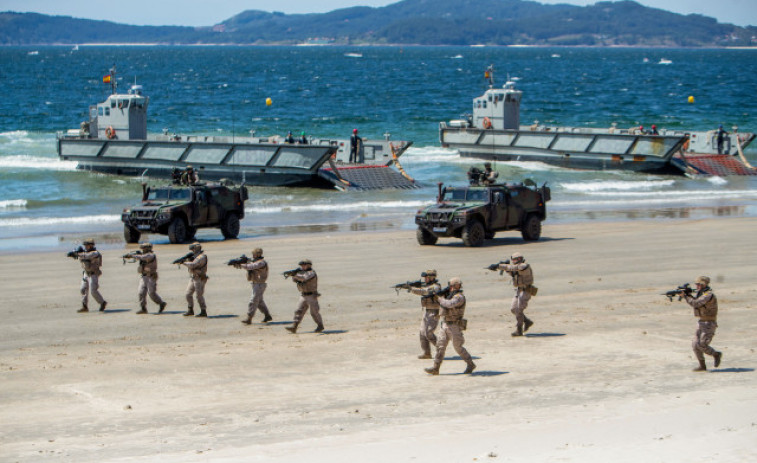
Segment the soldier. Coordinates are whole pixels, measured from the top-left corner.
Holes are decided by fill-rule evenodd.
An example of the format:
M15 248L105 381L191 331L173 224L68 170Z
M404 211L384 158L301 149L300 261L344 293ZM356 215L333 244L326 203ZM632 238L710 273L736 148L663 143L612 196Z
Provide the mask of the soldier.
M207 317L206 306L204 295L205 284L208 279L207 274L207 269L208 261L207 256L203 253L201 243L195 242L188 247L194 254L193 259L182 262L188 269L190 281L186 291L186 297L188 305L188 311L182 315L186 316L190 316L194 315L193 305L193 294L196 294L196 298L201 310L197 317Z
M463 318L465 310L466 302L462 289L462 281L456 277L449 280L449 293L447 297L439 296L438 301L441 308L441 328L436 347L437 349L433 367L424 370L431 375L438 375L441 363L444 359L445 351L451 338L453 346L458 354L467 364L464 374L468 374L472 373L476 366L467 350L463 347L464 341L463 331L465 328L466 322Z
M82 307L77 311L80 313L88 312L88 296L90 293L95 301L100 304L99 311L102 312L105 310L107 303L100 294L99 289L99 277L102 273L100 269L102 265L102 256L96 249L94 239L86 239L82 242L85 251L77 253L77 258L80 262L83 270L80 290L82 297Z
M139 262L137 272L141 276L138 291L138 296L141 309L137 314L147 314L147 294L152 300L152 301L159 305L159 314L164 311L166 304L157 293L158 268L156 255L153 251L153 247L151 243L147 242L142 242L140 246L141 253L134 253L128 254L129 257Z
M525 316L524 312L535 288L533 286L534 279L532 269L521 253L517 252L511 256L510 260L499 264L498 269L507 272L511 275L513 286L515 290L515 294L512 301L511 312L516 316L516 331L510 334L515 337L521 336L533 325L533 321Z
M241 322L250 326L253 317L258 307L264 315L263 323L270 322L272 318L265 302L263 296L267 286L268 268L267 263L263 257L263 250L260 248L255 248L252 252L253 260L244 264L238 264L234 265L235 268L247 270L247 279L251 282L252 288L252 294L248 306L247 319Z
M324 327L322 319L320 315L320 309L318 301L319 294L317 290L318 278L316 273L312 268L312 262L308 259L299 262L300 268L291 276L301 294L298 305L294 315L294 326L285 328L292 333L295 333L306 312L309 308L311 316L317 325L315 332L319 333L323 331Z
M495 183L498 177L498 172L492 170L492 166L490 162L486 162L484 165L484 177L482 183L485 185L491 185Z
M196 185L199 181L199 176L198 174L191 165L187 165L185 172L181 175L181 183L185 185Z
M717 318L718 306L717 299L709 286L710 278L706 276L700 276L695 281L697 292L695 296L687 293L681 293L686 301L694 310L694 315L699 318L698 325L692 344L692 347L700 366L692 371L707 371L703 353L713 356L714 360L714 367L719 367L722 357L722 353L713 349L710 344L715 334L717 326Z
M438 325L439 319L439 311L440 307L435 294L442 289L436 278L437 274L436 270L432 269L420 274L425 283L419 288L409 288L409 291L416 295L421 296L421 304L423 312L423 316L420 328L420 342L423 353L417 358L422 359L432 359L431 354L430 345L436 345L437 339L434 333Z

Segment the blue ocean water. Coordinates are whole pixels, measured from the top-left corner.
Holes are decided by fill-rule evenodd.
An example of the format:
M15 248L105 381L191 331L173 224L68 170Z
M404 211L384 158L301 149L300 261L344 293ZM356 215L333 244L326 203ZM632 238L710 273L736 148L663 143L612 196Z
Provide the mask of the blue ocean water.
M289 130L327 137L347 138L354 127L371 139L390 132L394 139L412 140L414 145L401 160L407 171L426 187L420 190L349 193L308 189L252 188L241 236L320 231L411 229L414 210L434 199L437 182L464 183L471 161L461 159L455 151L439 148L438 124L469 111L471 100L485 90L484 69L493 63L500 85L510 76L523 91L522 122L599 127L653 125L664 128L699 130L738 126L741 131L757 131L757 50L622 49L463 47L242 47L80 46L76 51L68 47L0 48L0 233L0 252L37 245L56 246L96 232L119 243L122 228L119 220L121 209L139 198L140 179L101 175L75 170L75 164L56 159L55 133L77 127L87 116L88 106L106 98L110 88L101 79L115 64L121 91L137 81L151 98L148 130L196 134L283 134ZM501 180L549 182L553 190L549 221L613 220L757 215L757 179L745 177L694 179L613 171L578 171L551 167L540 163L497 163ZM746 149L746 156L757 165L757 146Z

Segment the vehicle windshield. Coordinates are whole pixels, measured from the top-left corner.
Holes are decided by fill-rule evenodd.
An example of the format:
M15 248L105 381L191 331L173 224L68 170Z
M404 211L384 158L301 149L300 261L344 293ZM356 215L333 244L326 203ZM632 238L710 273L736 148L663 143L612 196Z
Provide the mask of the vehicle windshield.
M449 189L445 191L444 200L459 202L485 202L487 199L488 191L484 189Z
M151 189L148 195L148 200L153 201L166 201L170 200L181 201L188 201L191 196L191 191L187 189L160 188L158 189Z

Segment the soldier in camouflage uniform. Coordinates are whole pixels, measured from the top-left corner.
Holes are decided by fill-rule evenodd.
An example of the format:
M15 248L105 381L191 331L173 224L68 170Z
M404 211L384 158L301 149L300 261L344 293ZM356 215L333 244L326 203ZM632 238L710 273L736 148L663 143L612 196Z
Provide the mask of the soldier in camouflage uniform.
M500 263L498 269L506 272L510 274L515 292L511 306L511 312L516 316L516 330L510 335L515 336L522 336L533 325L533 321L524 315L524 312L532 295L534 279L532 269L521 253L515 252L511 257L509 263Z
M693 371L706 371L706 367L704 353L713 356L714 360L714 367L719 367L722 357L722 353L715 350L710 345L716 331L718 306L717 299L709 285L710 281L709 277L703 276L699 276L695 281L697 291L696 295L681 293L686 301L694 310L694 315L699 319L697 329L692 343L692 347L700 366Z
M417 358L422 359L431 359L431 345L436 345L437 339L434 333L438 325L440 307L435 294L442 289L436 278L437 274L436 270L431 269L422 273L421 276L424 280L424 284L419 288L409 288L409 291L413 294L421 296L421 304L423 312L423 316L420 328L420 342L423 353Z
M208 279L207 273L208 257L203 253L201 243L195 242L188 247L194 253L193 260L182 262L188 269L190 281L185 294L188 305L188 311L182 315L186 316L190 316L194 315L193 305L194 307L193 295L196 294L196 298L201 310L197 317L207 317L206 306L204 295L205 285Z
M77 258L80 262L83 270L82 275L82 282L80 287L80 291L82 296L82 306L78 311L79 313L88 312L88 296L90 293L95 301L100 304L99 311L102 312L105 310L107 303L100 294L99 289L99 277L102 273L100 269L102 265L102 256L96 249L94 239L86 239L82 242L85 251L77 253Z
M247 263L234 265L235 268L247 270L247 279L251 282L252 288L252 294L248 306L247 319L241 322L249 326L258 307L264 316L263 323L271 321L272 317L263 298L263 294L267 288L268 268L267 263L263 257L263 250L260 248L255 248L252 252L253 259Z
M458 278L452 278L449 282L449 295L446 297L439 296L438 301L441 308L441 328L437 343L437 350L432 368L426 368L425 371L432 375L438 375L441 363L444 359L446 349L450 339L458 355L468 364L463 374L468 374L472 373L476 366L467 350L463 347L464 341L463 331L465 328L466 322L463 318L465 310L466 302L462 289L462 281Z
M317 325L315 332L320 334L324 329L323 322L320 313L320 309L318 299L319 294L317 290L318 280L317 274L312 268L312 262L308 259L299 262L300 269L292 277L301 295L294 317L294 326L285 328L292 333L295 333L307 310L310 309L311 316Z
M139 302L141 309L137 314L147 314L147 294L152 300L152 301L159 305L159 314L164 311L166 304L157 293L158 267L157 258L153 250L152 244L148 242L142 242L140 246L141 253L137 253L129 254L129 257L139 262L137 271L140 276L140 281L138 291Z

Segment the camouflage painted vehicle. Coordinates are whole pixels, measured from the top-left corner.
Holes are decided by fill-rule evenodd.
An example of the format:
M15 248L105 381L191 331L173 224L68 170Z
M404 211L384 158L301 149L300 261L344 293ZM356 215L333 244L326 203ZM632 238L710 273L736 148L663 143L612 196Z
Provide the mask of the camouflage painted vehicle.
M440 183L437 203L420 210L416 213L415 222L418 226L417 239L420 245L435 245L439 237L450 237L461 238L466 246L481 246L485 240L493 238L497 231L520 230L524 240L531 241L539 240L542 227L540 223L546 219L546 202L551 199L550 188L545 185L538 187L532 180L524 183L512 184L473 185L456 187L444 187Z
M124 225L124 238L127 243L137 243L142 233L152 233L168 235L170 243L181 243L192 239L199 228L219 228L226 239L234 239L239 235L240 221L244 216L244 203L248 198L247 188L243 185L236 188L228 183L216 183L204 182L193 185L170 185L150 188L143 184L143 196L141 204L125 209L122 214Z

